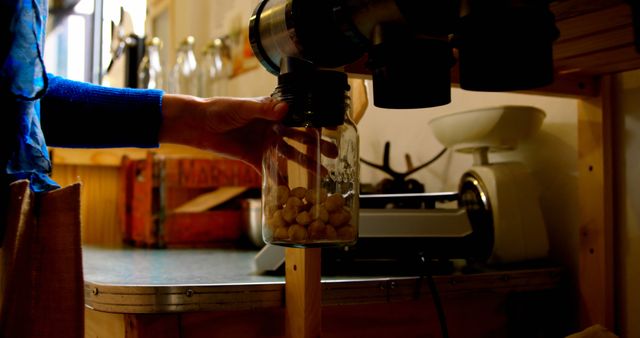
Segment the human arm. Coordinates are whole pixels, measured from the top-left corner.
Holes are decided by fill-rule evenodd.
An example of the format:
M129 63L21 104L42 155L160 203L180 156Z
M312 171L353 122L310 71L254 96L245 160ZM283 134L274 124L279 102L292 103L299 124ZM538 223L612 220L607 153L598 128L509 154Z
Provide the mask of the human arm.
M48 146L79 148L105 148L128 147L154 148L159 146L158 135L162 119L161 113L163 92L158 90L147 90L124 88L113 88L82 82L70 80L57 76L49 75L49 87L41 102L40 122Z
M163 122L160 130L159 139L161 143L175 143L212 151L248 162L256 168L260 168L262 151L266 145L266 139L272 135L274 123L283 117L287 109L286 104L274 100L268 97L246 98L217 97L213 98L197 98L185 95L165 94L163 98L162 108Z
M235 98L225 97L204 99L191 96L166 94L161 91L123 88L111 88L50 76L49 89L42 101L41 121L47 144L51 146L85 148L134 147L154 148L161 143L182 144L212 151L245 161L259 169L265 138L273 124L284 116L287 107L267 97L255 98Z

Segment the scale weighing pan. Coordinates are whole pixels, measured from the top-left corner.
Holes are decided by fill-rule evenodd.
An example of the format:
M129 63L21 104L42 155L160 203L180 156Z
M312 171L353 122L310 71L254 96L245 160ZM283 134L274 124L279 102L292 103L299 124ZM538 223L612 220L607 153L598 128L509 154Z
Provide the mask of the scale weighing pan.
M491 151L506 151L516 149L520 141L527 139L536 133L540 128L546 115L544 111L538 108L530 106L504 105L504 106L492 107L459 112L443 115L432 119L429 124L436 138L446 147L464 153L471 153L479 149L485 148Z

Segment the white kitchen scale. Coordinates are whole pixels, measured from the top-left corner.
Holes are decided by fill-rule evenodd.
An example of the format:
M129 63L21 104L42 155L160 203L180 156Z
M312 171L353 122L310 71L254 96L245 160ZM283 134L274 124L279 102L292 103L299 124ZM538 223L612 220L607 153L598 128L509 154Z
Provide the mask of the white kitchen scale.
M436 138L446 147L455 151L472 155L474 159L473 165L462 175L457 192L360 195L361 207L359 215L359 240L353 247L323 248L323 263L339 262L413 260L417 254L436 259L472 259L494 264L509 263L542 259L546 258L549 249L546 229L540 208L536 186L523 162L502 162L490 163L488 159L489 152L515 151L519 142L530 137L538 131L546 115L538 108L527 106L500 106L448 114L433 119L430 124ZM277 271L284 264L284 247L265 245L255 258L255 272L260 273ZM401 200L422 201L423 209L393 208L368 208L369 204L390 205ZM439 202L457 202L457 207L438 207Z

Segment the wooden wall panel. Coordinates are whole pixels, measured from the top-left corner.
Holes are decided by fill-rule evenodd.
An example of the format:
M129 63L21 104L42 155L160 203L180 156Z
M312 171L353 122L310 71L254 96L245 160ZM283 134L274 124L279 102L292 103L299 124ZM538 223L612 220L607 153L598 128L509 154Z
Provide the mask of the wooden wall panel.
M614 150L612 146L612 116L611 97L612 79L608 76L603 78L601 85L601 94L598 98L580 100L578 114L578 149L580 241L578 286L579 290L580 320L583 328L599 323L609 329L614 330L614 278L613 239L615 226L613 210L614 204L612 155Z
M77 182L82 182L81 200L82 244L90 244L112 246L122 246L121 228L118 220L117 207L117 200L119 188L117 167L59 165L55 165L53 171L52 178L61 185L65 186Z

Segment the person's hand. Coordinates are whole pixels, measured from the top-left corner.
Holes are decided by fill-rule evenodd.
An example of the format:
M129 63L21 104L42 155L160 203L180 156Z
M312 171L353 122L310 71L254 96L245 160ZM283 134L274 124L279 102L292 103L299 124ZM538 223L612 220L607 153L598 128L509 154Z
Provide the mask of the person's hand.
M287 104L268 97L248 98L216 97L207 99L184 95L170 94L164 94L162 105L163 120L160 132L160 142L186 145L215 152L227 156L245 161L260 171L262 155L268 140L275 135L275 127L278 121L282 119L287 112Z

